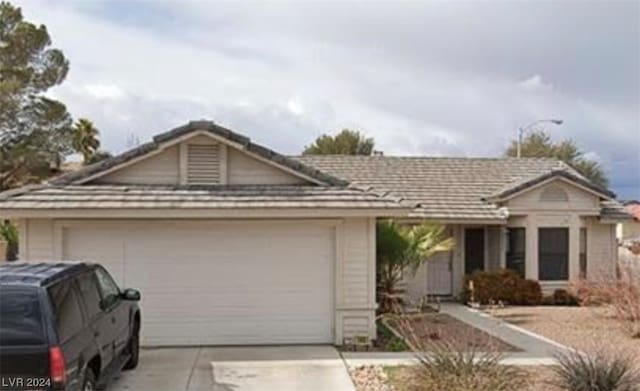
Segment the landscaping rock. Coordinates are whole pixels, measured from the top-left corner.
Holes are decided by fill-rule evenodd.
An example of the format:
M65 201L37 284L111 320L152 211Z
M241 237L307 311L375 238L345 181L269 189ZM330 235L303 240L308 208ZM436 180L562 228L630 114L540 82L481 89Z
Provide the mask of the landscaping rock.
M350 367L349 370L357 391L395 391L395 388L389 385L387 377L381 366L366 365L364 366Z

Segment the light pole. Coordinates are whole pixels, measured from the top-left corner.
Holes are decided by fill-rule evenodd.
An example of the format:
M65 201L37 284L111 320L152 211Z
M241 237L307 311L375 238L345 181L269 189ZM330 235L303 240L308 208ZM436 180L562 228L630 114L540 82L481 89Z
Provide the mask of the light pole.
M526 132L532 127L538 124L543 123L551 123L557 125L562 125L563 120L559 119L543 119L532 122L527 125L523 127L519 127L518 130L517 153L517 158L521 158L521 150L522 138L525 132Z

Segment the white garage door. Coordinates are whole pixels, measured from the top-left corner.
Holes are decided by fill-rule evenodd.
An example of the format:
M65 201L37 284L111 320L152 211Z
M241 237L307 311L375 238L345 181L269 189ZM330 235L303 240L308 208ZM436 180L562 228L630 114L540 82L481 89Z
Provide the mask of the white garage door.
M155 222L124 221L117 223L78 223L66 225L63 231L63 256L70 260L100 261L114 276L122 286L138 288L142 293L143 343L149 345L216 344L332 343L333 322L333 266L335 255L334 230L329 226L312 222Z

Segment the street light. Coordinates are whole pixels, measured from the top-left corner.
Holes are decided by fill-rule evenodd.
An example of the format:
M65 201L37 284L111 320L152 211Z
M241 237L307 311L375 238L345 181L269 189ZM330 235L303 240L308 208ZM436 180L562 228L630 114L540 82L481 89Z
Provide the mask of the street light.
M541 119L543 120L538 120L531 123L523 127L519 127L518 131L517 154L517 158L521 158L521 150L522 138L525 132L526 132L532 127L541 123L551 123L555 125L562 125L563 120L559 119Z

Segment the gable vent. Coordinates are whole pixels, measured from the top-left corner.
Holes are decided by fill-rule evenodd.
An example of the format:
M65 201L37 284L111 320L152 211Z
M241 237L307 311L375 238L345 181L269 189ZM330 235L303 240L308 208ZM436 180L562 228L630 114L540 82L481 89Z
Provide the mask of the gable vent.
M211 185L220 183L220 148L219 144L189 144L187 148L187 183L197 185Z
M553 202L568 202L569 198L567 192L563 189L557 186L552 186L543 190L540 197L540 201Z

